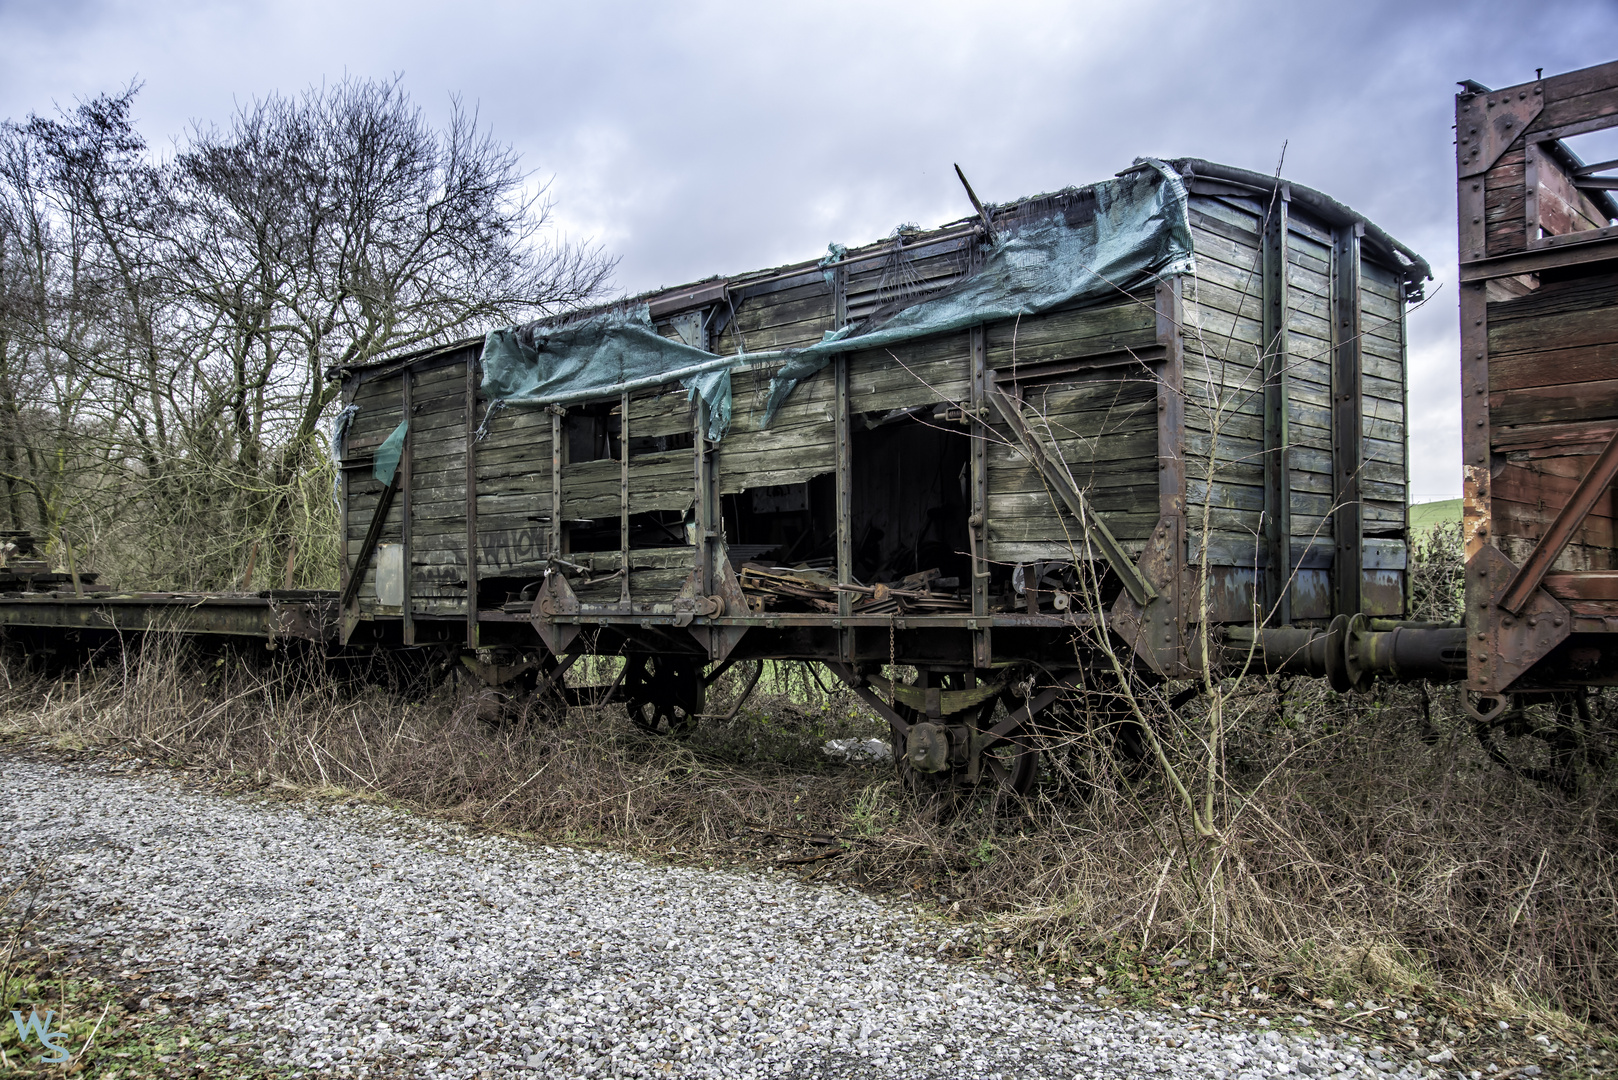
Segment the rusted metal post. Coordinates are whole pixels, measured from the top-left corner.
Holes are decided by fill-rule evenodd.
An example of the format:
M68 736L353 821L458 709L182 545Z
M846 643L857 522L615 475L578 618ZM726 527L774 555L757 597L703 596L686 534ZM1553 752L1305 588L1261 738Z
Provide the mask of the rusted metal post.
M251 591L251 586L256 567L256 563L260 546L260 540L254 540L250 547L245 569L241 580L240 591L245 592ZM71 547L69 543L68 548L70 562L72 557L71 552Z
M401 535L403 586L401 614L401 634L404 645L412 645L416 642L413 615L412 529L412 490L414 426L412 422L414 372L408 366L401 374L401 404L403 418L406 424L406 432L399 465L402 514Z
M549 556L554 559L563 553L562 488L562 467L564 459L565 424L561 407L550 405L551 477L549 535Z
M1289 304L1287 264L1290 194L1288 185L1280 185L1265 222L1262 248L1264 421L1264 538L1267 559L1265 609L1269 625L1285 625L1291 622L1290 586L1291 566L1291 497L1289 459L1289 381L1290 345L1287 323Z
M1163 366L1157 382L1158 403L1159 515L1166 518L1182 518L1186 511L1186 491L1187 479L1184 446L1185 426L1183 312L1180 277L1175 277L1157 282L1154 298L1156 311L1155 337L1164 350ZM1175 561L1175 566L1184 565L1184 552Z
M1363 389L1361 291L1361 241L1364 225L1357 223L1337 229L1332 250L1333 285L1331 302L1333 344L1332 395L1334 482L1333 534L1335 546L1334 567L1334 613L1352 615L1360 611L1363 518L1361 486L1363 455Z
M983 427L988 407L986 389L987 372L985 330L981 325L970 329L971 394L969 404L971 415L966 425L966 431L971 440L970 459L970 511L968 522L971 541L971 609L974 617L981 620L972 632L974 666L986 670L992 663L992 642L989 621L989 589L991 577L987 555L988 534L987 437Z
M630 573L630 475L630 453L629 448L630 426L630 393L626 390L621 394L619 443L620 455L620 569L621 574L620 605L626 613L632 612L632 604L629 579Z
M478 535L477 516L477 483L475 453L477 390L477 358L469 355L466 364L465 399L465 516L467 608L466 613L466 644L468 648L477 648L479 644L478 609L478 577L477 554Z
M840 585L852 584L852 466L847 353L838 353L834 362L835 397L834 410L835 435L836 565L837 580ZM853 662L853 631L839 623L837 635L839 660ZM837 601L840 620L849 617L852 609L852 593L840 589Z

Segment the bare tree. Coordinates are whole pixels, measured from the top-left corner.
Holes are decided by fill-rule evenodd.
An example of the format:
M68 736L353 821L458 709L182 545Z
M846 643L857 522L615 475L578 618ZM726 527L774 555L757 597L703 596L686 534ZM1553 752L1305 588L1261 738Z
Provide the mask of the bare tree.
M135 495L119 507L123 518L144 517L146 562L140 576L193 587L219 587L236 580L241 550L264 541L279 555L301 533L310 539L331 532L335 517L311 492L330 482L319 432L339 390L326 371L402 348L444 341L576 305L604 288L614 264L597 249L554 240L544 188L532 186L514 151L497 141L457 101L442 129L427 122L397 81L347 80L294 97L272 96L242 107L225 127L196 127L168 160L154 161L130 118L137 87L83 103L71 112L6 127L6 217L0 220L8 261L42 263L40 252L67 246L48 288L7 267L0 364L11 363L13 339L67 341L50 357L73 378L48 378L35 345L26 388L0 366L0 414L9 394L58 417L58 432L93 423L102 447L97 483ZM10 468L11 443L0 437L0 470L17 491L39 485L35 466ZM308 542L302 549L308 584L335 579L335 568L311 559ZM45 311L78 313L78 323L43 332ZM39 527L56 537L66 518L40 512ZM52 290L73 300L23 300Z

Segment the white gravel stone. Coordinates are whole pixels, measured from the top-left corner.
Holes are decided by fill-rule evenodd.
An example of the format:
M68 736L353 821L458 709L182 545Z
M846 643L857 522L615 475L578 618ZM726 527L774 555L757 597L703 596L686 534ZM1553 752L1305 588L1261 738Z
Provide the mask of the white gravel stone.
M832 886L805 886L785 876L662 866L615 854L531 845L372 806L295 804L227 796L187 786L165 772L124 775L104 764L60 764L0 755L0 864L7 878L46 863L52 942L101 956L111 972L150 971L138 985L148 1007L179 1010L211 1040L230 1032L261 1045L268 1064L332 1075L615 1077L1115 1077L1424 1076L1419 1067L1317 1036L1260 1032L1219 1016L1145 1013L995 977L1005 972L940 957L941 945L968 933L915 907Z

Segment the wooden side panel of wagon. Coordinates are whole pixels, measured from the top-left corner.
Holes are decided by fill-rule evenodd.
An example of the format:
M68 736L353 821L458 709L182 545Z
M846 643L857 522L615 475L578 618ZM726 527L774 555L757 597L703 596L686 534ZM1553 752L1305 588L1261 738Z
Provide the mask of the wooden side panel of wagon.
M1484 695L1618 679L1618 581L1613 484L1618 472L1618 208L1612 197L1614 162L1586 164L1577 154L1576 137L1618 125L1618 62L1494 91L1469 90L1457 96L1457 153L1462 342L1464 521L1467 549L1468 686Z

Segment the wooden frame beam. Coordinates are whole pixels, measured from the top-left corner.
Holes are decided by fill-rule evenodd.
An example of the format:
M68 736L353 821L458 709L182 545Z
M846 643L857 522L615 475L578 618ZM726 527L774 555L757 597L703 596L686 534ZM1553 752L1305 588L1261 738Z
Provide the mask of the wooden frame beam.
M1332 403L1334 483L1333 535L1335 547L1334 570L1334 614L1356 615L1361 607L1363 516L1360 474L1363 466L1363 372L1361 304L1361 244L1364 226L1358 223L1335 231L1332 253L1332 332L1333 336Z
M847 353L838 353L834 360L835 489L836 555L836 576L839 586L852 584L852 458L848 360ZM840 630L837 636L839 657L846 663L853 659L853 630ZM839 618L845 618L852 613L852 592L840 589L837 600Z
M412 493L414 426L412 422L414 369L407 367L401 372L401 409L407 427L399 465L402 515L401 534L403 582L401 617L401 634L404 645L415 645L415 628L413 608Z
M631 605L630 584L630 453L629 449L631 394L627 390L621 394L620 407L620 569L621 576L620 602L627 611Z
M466 612L466 646L475 649L479 646L477 545L478 541L476 456L475 452L477 423L476 416L478 385L477 375L478 359L477 355L469 354L466 363L464 406L465 418L465 518L467 607Z
M1519 616L1553 564L1601 497L1606 494L1618 477L1618 433L1616 431L1579 483L1573 494L1562 508L1507 587L1498 607Z
M987 409L986 333L981 325L970 329L969 336L971 374L969 407L972 415L966 422L966 432L971 441L969 452L970 476L970 506L968 522L971 560L971 610L974 616L983 617L989 614L991 573L988 562L988 506L987 429L981 426ZM973 633L974 665L987 670L992 664L992 632L985 621Z
M1041 474L1047 484L1056 492L1080 526L1088 542L1093 543L1105 560L1122 581L1125 589L1136 603L1144 606L1159 595L1129 557L1106 524L1089 505L1082 491L1074 487L1061 468L1051 461L1035 433L1028 427L1018 407L997 384L997 374L992 369L986 372L986 389L989 400L1010 428L1020 452Z
M1287 326L1289 300L1287 264L1290 198L1289 186L1280 185L1263 226L1262 248L1264 432L1264 540L1267 553L1266 590L1267 625L1288 625L1291 621L1291 512L1289 402L1290 341Z

